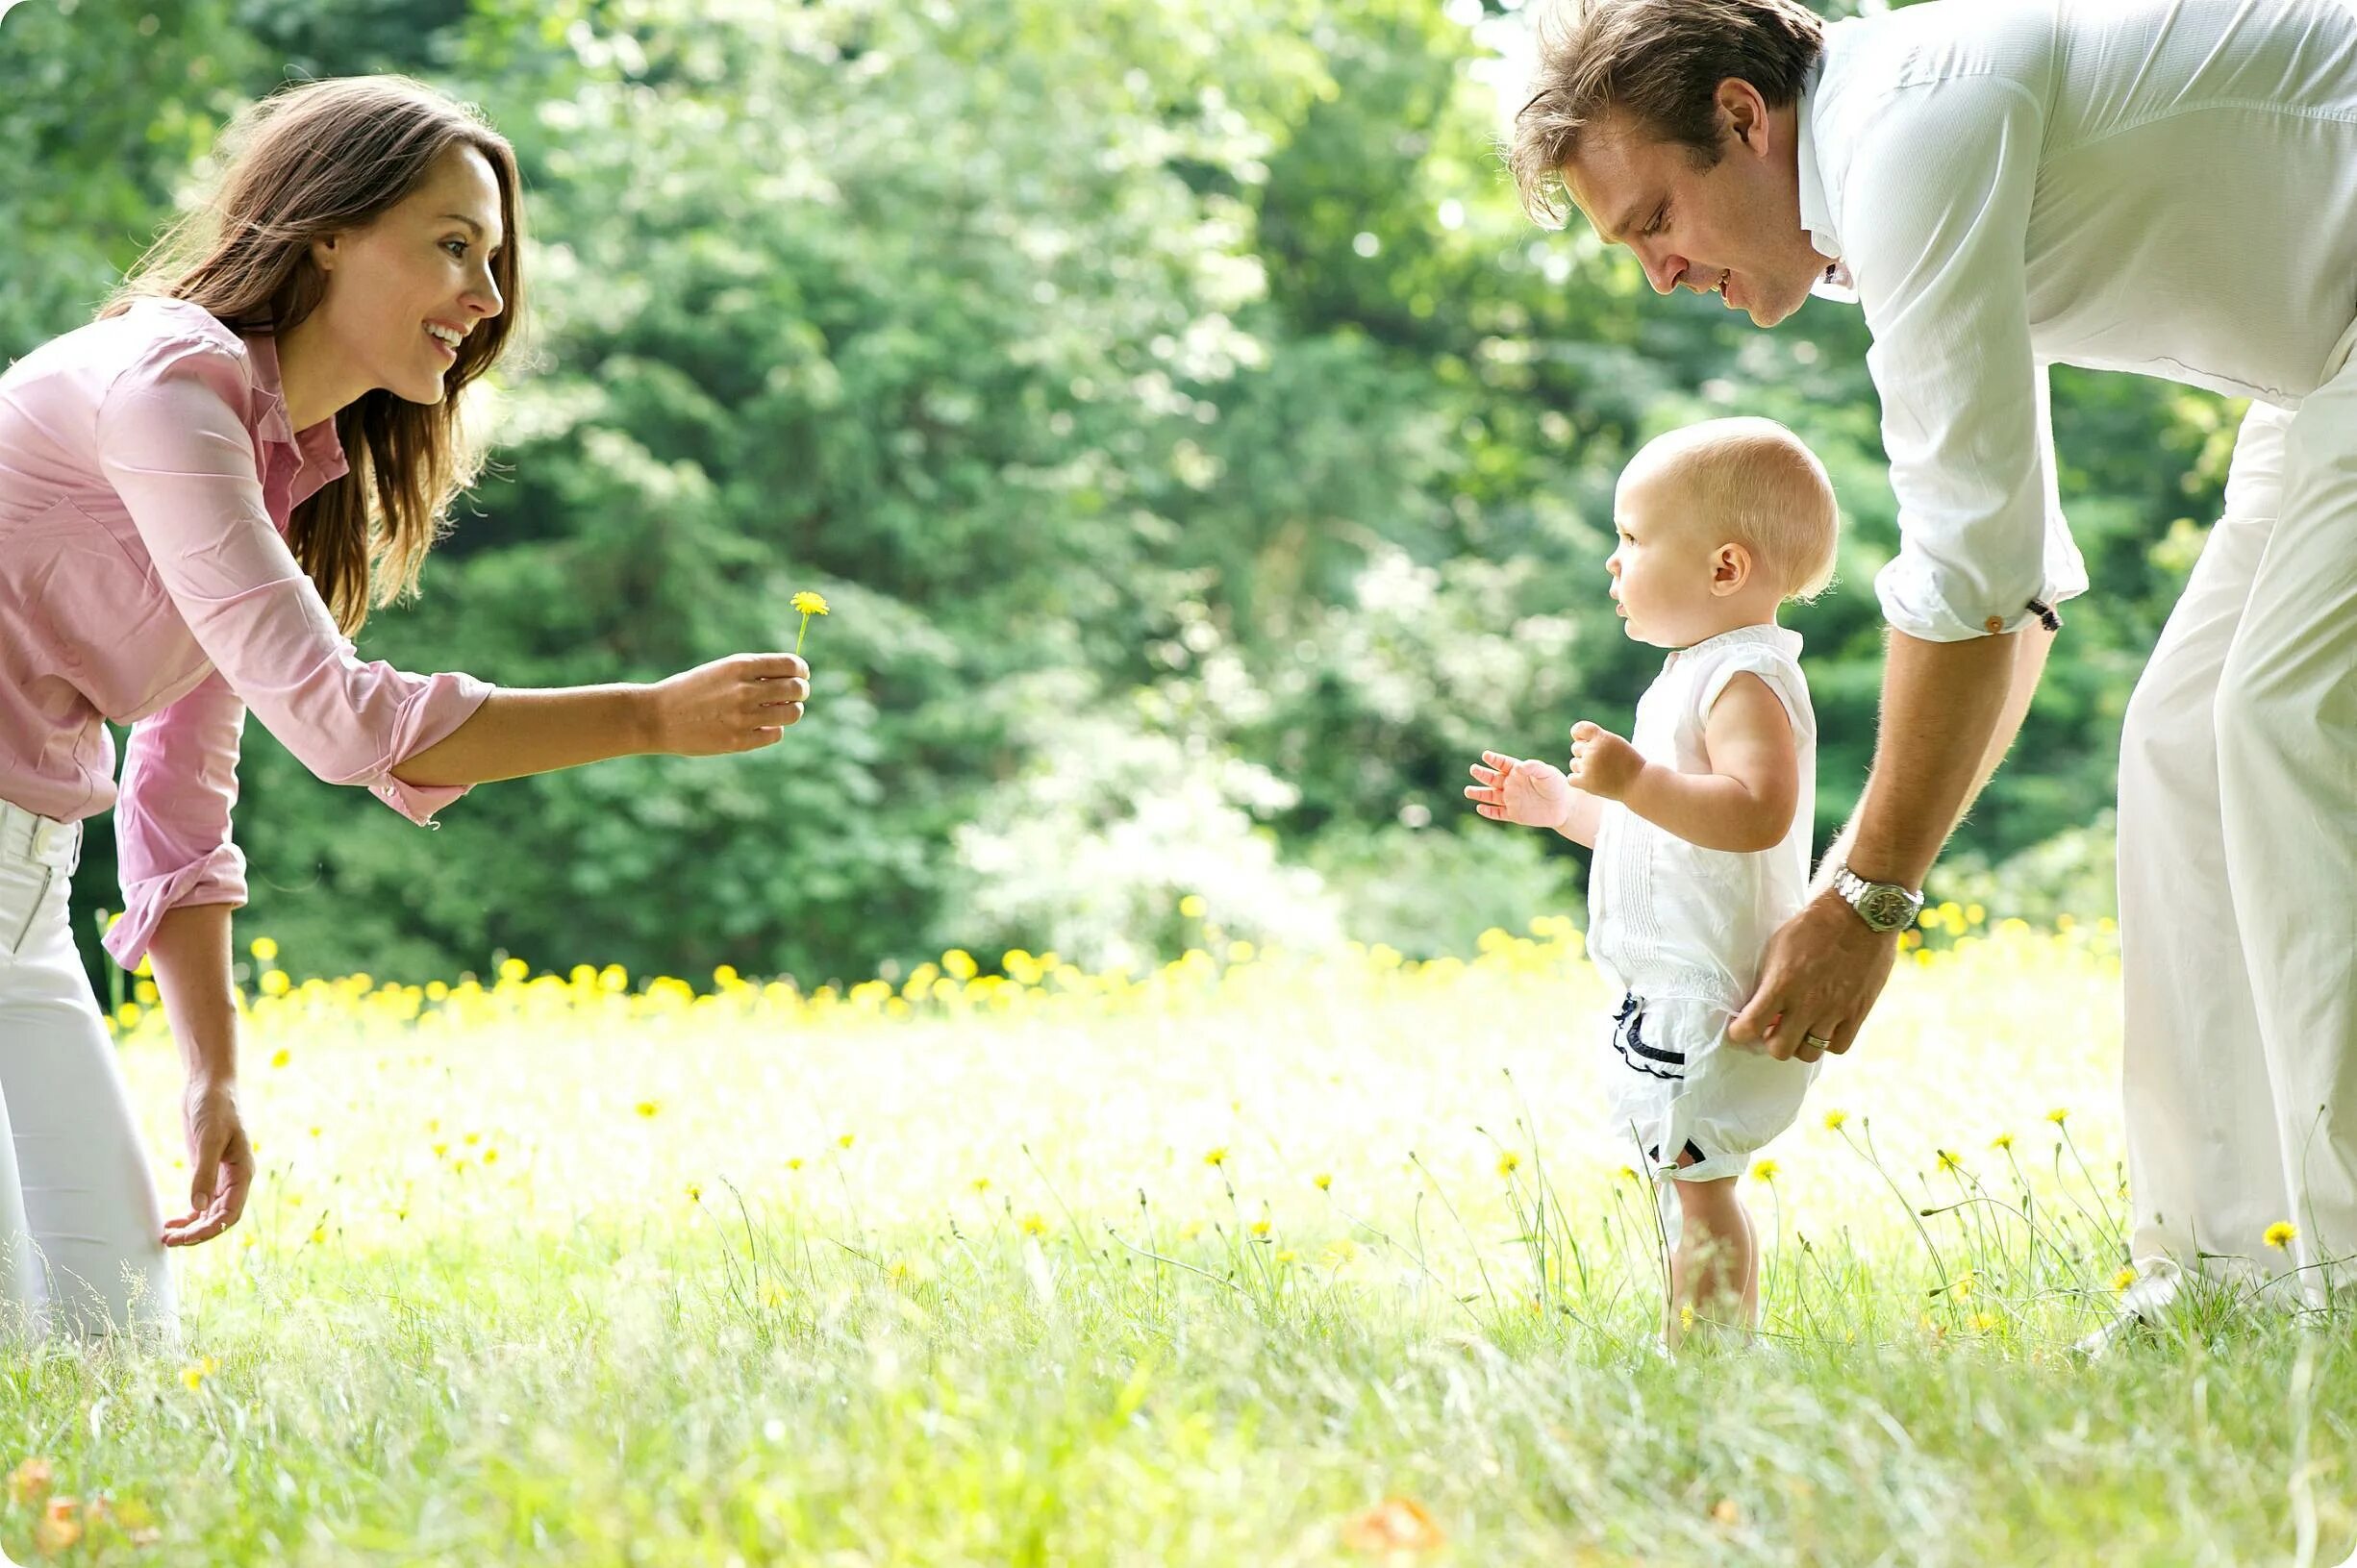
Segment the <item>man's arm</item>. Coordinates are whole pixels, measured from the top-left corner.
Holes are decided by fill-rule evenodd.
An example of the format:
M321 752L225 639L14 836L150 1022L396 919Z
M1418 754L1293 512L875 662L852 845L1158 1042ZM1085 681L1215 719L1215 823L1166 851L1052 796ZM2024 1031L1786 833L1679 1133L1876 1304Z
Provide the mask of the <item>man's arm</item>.
M2056 635L2034 624L2015 633L1953 643L1928 642L1895 631L1889 633L1883 702L1873 766L1855 811L1821 861L1814 891L1822 892L1844 863L1862 878L1920 888L1940 850L2006 756L2026 715Z

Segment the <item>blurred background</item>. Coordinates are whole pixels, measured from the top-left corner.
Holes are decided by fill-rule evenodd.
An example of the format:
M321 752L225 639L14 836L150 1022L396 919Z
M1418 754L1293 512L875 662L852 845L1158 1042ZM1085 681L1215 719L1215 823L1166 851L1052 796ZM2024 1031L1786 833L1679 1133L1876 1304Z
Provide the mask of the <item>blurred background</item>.
M1519 84L1527 17L1480 0L25 0L0 25L0 357L82 324L171 212L202 188L218 128L287 79L404 70L479 104L517 147L527 182L526 345L484 401L498 457L426 570L424 598L371 619L363 655L524 685L652 678L734 650L792 645L798 588L833 602L809 632L815 698L782 746L724 762L640 759L479 789L421 833L359 792L322 785L249 724L238 824L254 889L241 931L273 934L289 968L414 979L487 968L496 955L661 972L887 978L945 947L1050 949L1091 965L1172 955L1204 927L1301 947L1357 937L1418 956L1467 949L1481 929L1578 908L1586 857L1562 839L1473 818L1459 791L1480 748L1561 758L1576 718L1623 729L1662 653L1625 639L1604 592L1613 477L1637 444L1682 421L1741 411L1788 422L1827 460L1845 515L1840 584L1786 619L1802 634L1819 720L1818 844L1849 810L1872 749L1880 629L1870 580L1895 544L1859 312L1818 300L1771 336L1707 297L1653 298L1630 257L1526 218L1492 150ZM2127 693L2216 512L2238 407L2162 383L2057 371L2061 489L2095 587L2074 605L2023 739L1936 873L1933 893L2040 921L2110 913L2116 739ZM84 941L118 897L102 823L76 887Z

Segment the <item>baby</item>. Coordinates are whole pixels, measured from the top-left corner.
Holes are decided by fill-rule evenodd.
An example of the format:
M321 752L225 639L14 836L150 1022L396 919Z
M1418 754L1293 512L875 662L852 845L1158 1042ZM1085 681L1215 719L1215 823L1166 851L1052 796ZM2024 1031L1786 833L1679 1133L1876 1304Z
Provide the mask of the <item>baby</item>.
M1466 794L1484 817L1553 830L1594 852L1589 885L1588 953L1620 999L1610 1025L1611 1118L1656 1182L1673 1179L1679 1207L1667 1338L1673 1348L1691 1320L1732 1325L1747 1334L1757 1316L1757 1248L1737 1186L1754 1153L1793 1122L1818 1066L1728 1045L1726 1028L1750 997L1766 939L1804 904L1812 848L1815 725L1795 635L1776 624L1780 605L1818 594L1833 576L1837 525L1836 503L1823 466L1793 433L1768 419L1708 421L1652 440L1622 472L1616 497L1617 547L1605 568L1629 637L1671 650L1640 703L1628 740L1585 720L1572 726L1568 775L1546 762L1485 752Z

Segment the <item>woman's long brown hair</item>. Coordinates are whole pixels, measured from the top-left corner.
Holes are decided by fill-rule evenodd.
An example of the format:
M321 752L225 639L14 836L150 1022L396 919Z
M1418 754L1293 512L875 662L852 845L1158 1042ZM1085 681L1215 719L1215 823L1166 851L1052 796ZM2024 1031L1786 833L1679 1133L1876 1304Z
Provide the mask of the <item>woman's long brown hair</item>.
M407 77L376 76L320 81L288 88L249 108L222 136L226 162L216 194L167 229L99 314L116 315L138 298L162 296L197 304L240 334L282 334L304 320L324 297L324 279L309 255L313 240L366 226L415 189L439 156L456 144L481 151L496 175L506 244L490 265L506 308L468 333L444 379L445 398L434 406L412 403L382 387L367 393L335 416L350 471L296 507L287 530L291 550L347 635L358 631L369 610L414 592L424 557L443 527L445 509L480 469L481 452L464 436L459 393L498 360L517 323L521 304L519 181L514 150L477 112Z

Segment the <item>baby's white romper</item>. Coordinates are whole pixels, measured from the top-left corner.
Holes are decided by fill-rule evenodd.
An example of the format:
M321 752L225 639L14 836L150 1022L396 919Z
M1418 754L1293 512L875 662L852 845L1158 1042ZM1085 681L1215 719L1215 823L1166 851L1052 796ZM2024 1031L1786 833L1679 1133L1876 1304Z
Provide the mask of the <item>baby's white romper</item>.
M1704 736L1709 711L1733 676L1747 672L1759 676L1781 700L1792 723L1799 769L1798 808L1784 839L1768 851L1738 853L1699 848L1611 801L1602 803L1590 879L1588 951L1619 1000L1610 1021L1607 1074L1611 1126L1651 1175L1704 1180L1743 1174L1752 1154L1793 1121L1818 1064L1777 1059L1726 1042L1725 1029L1752 994L1767 938L1805 901L1812 846L1816 725L1799 660L1800 635L1772 624L1737 629L1671 653L1639 705L1631 741L1647 762L1689 772L1708 771Z

